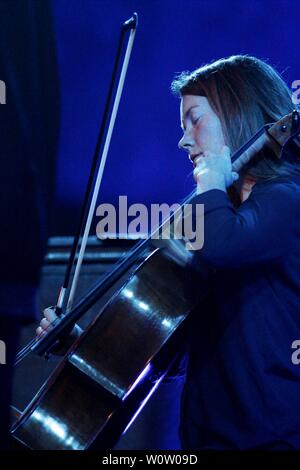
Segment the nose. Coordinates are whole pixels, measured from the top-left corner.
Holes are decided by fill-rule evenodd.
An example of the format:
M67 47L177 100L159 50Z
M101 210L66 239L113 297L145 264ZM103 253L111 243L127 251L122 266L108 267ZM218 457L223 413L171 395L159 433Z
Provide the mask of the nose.
M178 145L179 149L184 150L189 153L190 153L190 149L192 148L193 144L193 142L190 136L188 136L185 132L180 140L179 139Z

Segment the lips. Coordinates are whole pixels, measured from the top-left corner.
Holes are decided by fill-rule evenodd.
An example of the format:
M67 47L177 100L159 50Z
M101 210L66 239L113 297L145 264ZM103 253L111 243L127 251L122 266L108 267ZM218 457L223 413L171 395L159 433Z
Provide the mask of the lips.
M196 162L195 161L198 157L203 156L203 153L198 153L200 154L189 155L189 159L194 166L196 166Z

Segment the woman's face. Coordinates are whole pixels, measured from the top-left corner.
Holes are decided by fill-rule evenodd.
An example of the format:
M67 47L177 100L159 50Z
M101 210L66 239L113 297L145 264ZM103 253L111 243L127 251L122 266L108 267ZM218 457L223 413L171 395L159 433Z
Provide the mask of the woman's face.
M220 153L225 143L221 123L219 118L211 107L207 98L203 96L190 95L186 95L182 97L180 109L181 120L181 124L184 134L178 144L180 148L188 152L190 159L193 163L197 156L202 155L206 150L216 154Z

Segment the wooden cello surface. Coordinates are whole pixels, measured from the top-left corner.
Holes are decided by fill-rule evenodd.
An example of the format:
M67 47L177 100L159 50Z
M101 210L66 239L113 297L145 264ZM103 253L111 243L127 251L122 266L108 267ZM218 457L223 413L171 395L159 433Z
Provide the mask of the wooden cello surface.
M12 433L16 439L30 449L108 449L114 446L144 401L150 395L172 365L182 345L181 335L184 322L193 307L193 302L186 296L185 285L185 268L172 257L167 250L155 250L138 267L100 312L82 335L73 345L64 359L32 401L17 422Z

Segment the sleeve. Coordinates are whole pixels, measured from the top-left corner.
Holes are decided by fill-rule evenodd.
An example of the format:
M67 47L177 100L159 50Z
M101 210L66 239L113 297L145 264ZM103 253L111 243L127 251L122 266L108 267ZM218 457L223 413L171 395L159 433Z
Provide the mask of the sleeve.
M197 196L191 201L194 219L195 218L195 204L204 204L204 240L203 247L199 250L194 252L193 263L195 267L200 260L207 262L213 268L237 268L245 266L268 262L285 255L292 251L300 250L300 187L292 184L278 184L274 183L268 185L252 194L238 209L234 208L226 192L214 189ZM194 224L200 223L195 219Z

